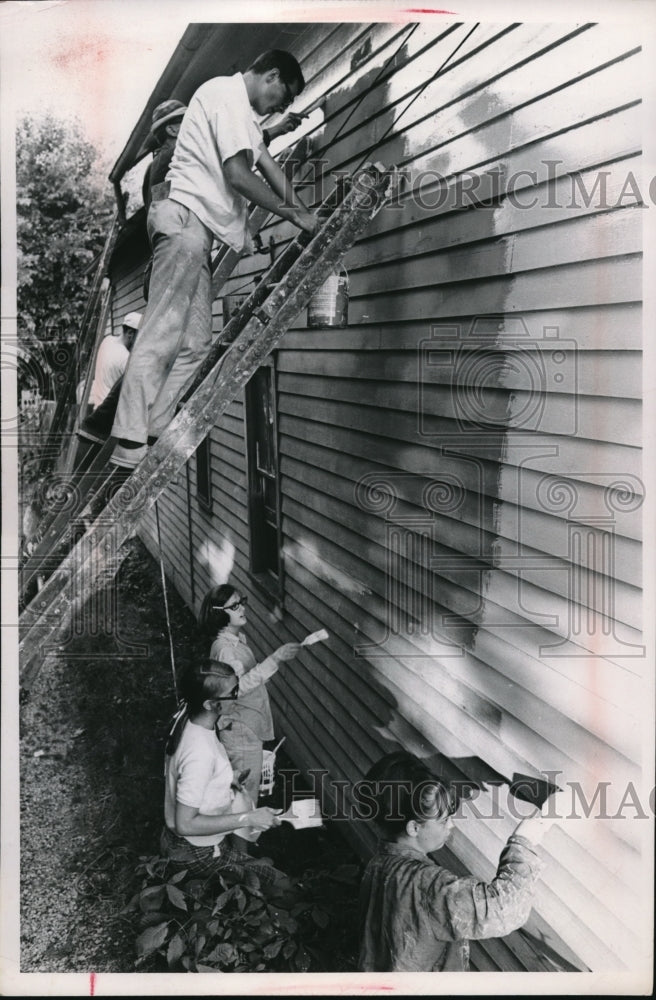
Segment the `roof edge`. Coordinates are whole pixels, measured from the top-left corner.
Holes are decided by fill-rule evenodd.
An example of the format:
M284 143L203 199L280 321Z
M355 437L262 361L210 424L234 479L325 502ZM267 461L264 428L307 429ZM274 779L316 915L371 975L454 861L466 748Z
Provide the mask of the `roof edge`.
M126 144L108 175L111 182L116 183L138 161L143 142L144 134L150 130L152 109L160 102L169 98L173 87L180 77L183 69L188 65L190 54L195 53L207 39L210 33L214 34L230 26L213 23L195 23L187 26L171 57L157 83Z

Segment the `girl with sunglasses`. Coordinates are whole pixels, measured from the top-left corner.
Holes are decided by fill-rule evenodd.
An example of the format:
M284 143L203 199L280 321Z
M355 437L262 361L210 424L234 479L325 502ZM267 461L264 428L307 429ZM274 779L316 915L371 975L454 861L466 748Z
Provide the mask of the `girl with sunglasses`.
M285 643L259 664L248 644L243 631L247 621L245 611L246 599L231 584L224 584L210 590L203 600L199 617L200 626L213 639L210 656L229 664L239 679L239 696L234 702L225 705L219 729L220 737L235 772L250 771L243 784L255 804L257 803L261 775L263 742L274 738L273 722L266 682L278 670L280 663L293 659L300 650L300 643Z
M238 680L231 666L209 658L200 670L191 671L183 681L184 702L173 720L166 744L165 773L165 824L161 839L162 852L178 870L186 869L191 877L209 877L228 871L243 879L247 868L254 870L263 888L283 885L284 874L276 869L232 848L226 841L227 834L239 829L252 838L264 830L280 825L276 811L268 808L256 808L235 782L232 767L225 750L217 738L215 726L226 706L233 704L238 690Z

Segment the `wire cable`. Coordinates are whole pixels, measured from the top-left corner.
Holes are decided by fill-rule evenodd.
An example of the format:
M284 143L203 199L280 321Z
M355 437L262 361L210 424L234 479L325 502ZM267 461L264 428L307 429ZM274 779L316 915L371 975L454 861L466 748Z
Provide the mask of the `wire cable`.
M161 534L159 512L159 505L156 500L155 507L156 523L160 566L163 594L167 626L174 692L177 704L179 701L179 696L176 675L174 650L171 625L167 590L161 541Z
M363 101L373 90L390 63L395 58L402 48L410 39L412 35L420 25L421 22L416 22L410 29L408 33L401 41L395 50L386 60L371 84L368 89L364 90L352 109L331 140L330 145L333 145L342 133L346 126L360 106ZM296 183L303 183L302 179Z
M397 118L390 125L377 142L370 146L365 152L362 159L353 172L355 172L361 168L369 156L387 137L396 126L402 117L414 103L422 94L428 85L442 73L447 64L451 61L462 46L479 26L481 22L477 22L444 61L435 73L429 78L424 83L403 109Z

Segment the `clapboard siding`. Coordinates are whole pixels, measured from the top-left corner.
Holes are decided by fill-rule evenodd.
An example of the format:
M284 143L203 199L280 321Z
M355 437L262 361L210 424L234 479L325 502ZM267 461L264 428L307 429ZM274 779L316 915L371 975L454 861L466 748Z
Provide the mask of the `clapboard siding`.
M145 304L143 296L143 272L141 268L135 273L131 273L125 276L119 274L115 276L114 281L115 293L113 297L112 312L112 319L115 332L120 332L122 320L129 311L143 311Z
M365 521L365 516L360 512L341 504L333 503L326 494L311 494L302 486L290 482L286 483L286 496L297 497L300 503L286 504L286 510L293 514L294 509L300 511L299 517L303 518L303 505L306 505L309 511L320 510L325 517L337 523L348 524L351 529L358 530L358 521ZM359 547L366 547L373 565L380 563L384 564L386 552L383 546L385 541L384 537L378 539L380 546L380 556L376 555L369 543L372 538L372 532L364 530L352 541ZM637 735L634 731L620 735L624 728L624 721L607 719L604 724L612 724L616 732L612 745L618 740L623 744L636 746ZM599 715L599 707L593 708L596 703L596 695L590 705L582 706L583 710L587 709L592 714L591 724L594 730L596 724L601 734L603 715ZM623 687L618 692L608 688L599 697L612 699L610 703L616 705L621 701L621 694L627 695ZM348 545L348 538L344 538L345 551L353 551L353 547ZM517 680L521 675L521 669L530 670L528 663L518 670ZM569 712L576 715L577 707L569 707ZM504 658L508 658L509 652L507 647L504 651ZM384 593L381 595L389 601L389 597ZM420 579L420 573L416 572L416 578ZM419 564L415 563L414 567L419 570ZM512 670L511 666L507 666L506 671ZM627 698L628 706L633 703ZM635 690L630 693L635 697ZM541 672L544 676L544 666ZM635 702L633 706L635 713Z
M377 424L362 408L348 406L349 416L362 424L351 434L349 427L335 427L328 419L304 420L299 416L284 415L280 422L282 433L303 441L315 441L319 435L329 442L329 447L338 452L343 451L367 460L375 453L375 462L389 468L425 476L454 474L465 489L474 481L482 494L495 496L489 484L491 462L483 442L474 441L471 446L471 462L460 465L452 450L440 452L437 448L414 443L407 428L408 438L400 437L401 444L391 443L388 435L382 436L390 423L383 414ZM604 445L595 446L596 468L588 472L589 443L577 442L573 438L546 437L539 441L544 453L528 459L522 449L522 438L515 439L515 454L508 447L503 464L510 502L545 509L537 497L540 486L548 476L567 479L571 482L584 519L587 512L583 504L587 495L585 486L597 486L601 497L608 486L620 480L622 475L633 477L632 482L639 482L640 458L638 448L625 449L627 455ZM326 403L322 411L310 401L304 409L310 409L313 416L321 417L329 412ZM331 412L340 413L342 407L333 407ZM561 451L561 441L570 446ZM436 468L436 452L440 458ZM606 468L600 467L602 457ZM636 487L637 501L641 499ZM562 507L567 510L567 503L563 502Z
M362 624L360 603L384 615L384 523L378 547L372 546L372 522L343 494L333 502L328 487L316 490L313 468L325 469L326 448L334 453L337 470L352 455L362 472L392 468L429 476L445 469L438 451L442 438L455 435L450 373L432 372L425 429L434 441L433 450L417 436L416 335L393 350L398 324L495 313L559 311L561 339L573 323L592 324L583 346L574 338L578 364L535 436L545 454L526 462L532 430L507 433L499 455L489 455L490 436L466 449L484 465L482 478L497 514L484 528L501 535L506 549L495 544L494 557L513 554L512 542L520 543L522 555L556 552L567 563L567 511L546 511L536 496L540 472L564 477L575 485L579 502L595 498L581 516L593 522L614 472L639 476L639 355L629 353L618 328L609 323L606 343L596 340L605 307L626 315L640 298L640 213L626 204L598 211L562 209L553 219L538 211L504 213L504 209L437 213L431 222L407 199L400 220L384 212L348 260L352 296L349 322L368 326L359 344L367 343L371 326L382 337L390 329L389 341L358 354L346 335L331 333L333 350L323 349L316 334L293 334L295 352L279 351L280 429L284 468L285 535L288 539L287 593L308 564L318 576L305 582L297 604L302 605L313 588L333 603L335 589L351 590L354 605L332 626L350 637L349 612ZM521 669L536 647L521 648L527 637L483 624L477 631L475 651L456 666L450 687L440 675L438 691L421 694L396 658L392 665L371 663L377 678L396 678L397 710L436 745L436 720L499 769L503 760L551 760L570 774L607 767L618 776L635 773L624 754L639 758L640 743L630 714L616 713L612 702L629 671L608 661L598 673L572 660L555 663L533 655L534 671ZM639 99L626 54L636 47L609 36L595 49L592 29L570 39L561 49L563 60L539 81L544 90L521 102L521 91L551 57L548 52L508 76L494 93L498 114L491 115L489 93L477 106L474 94L435 113L436 99L402 121L404 156L398 134L376 150L378 157L419 169L431 165L446 174L483 164L488 168L512 146L516 164L522 147L558 148L555 136L562 134L570 151L587 145L587 166L618 160L608 175L607 204L615 205L623 188L623 170L636 169L639 142L633 110L619 111ZM590 913L589 884L568 856L569 832L550 861L559 873L545 892L545 907L553 923L573 924L577 913ZM626 540L621 586L615 579L616 614L637 631L640 580L630 547L639 536L639 514L617 515L615 528ZM618 919L610 932L602 905L577 938L592 965L608 966L610 954L630 953L632 936ZM386 129L384 101L374 94L367 98L381 123L342 138L328 150L331 166L352 165L368 143ZM563 577L536 570L522 573L523 594L562 620ZM488 578L487 606L509 611L507 622L519 618L508 571L494 570ZM480 525L457 519L460 535L449 534L449 543L476 558ZM478 833L461 837L460 850L475 868L483 855L493 859L499 845L477 843ZM540 541L504 506L501 485L517 512L526 508L543 525ZM614 832L611 845L636 884L635 851ZM567 427L562 404L565 393L579 394L576 427ZM499 670L508 643L517 643L515 676ZM514 387L518 414L529 387L507 383L498 389L498 402ZM457 607L462 586L449 589L445 570L439 593ZM466 680L482 701L463 710L463 684ZM597 854L597 879L604 874L607 842ZM619 130L609 138L607 116L613 112ZM569 178L562 178L550 190L569 191ZM458 456L450 455L445 468L456 473ZM431 705L424 722L417 713L419 703ZM571 135L576 126L600 143ZM560 670L561 683L558 695L548 695ZM637 315L632 350L641 347ZM634 899L621 911L629 926ZM528 194L544 195L545 185L535 184ZM619 904L622 879L610 891ZM352 753L345 722L342 740ZM572 845L571 856L580 860L581 848ZM549 626L567 636L567 625ZM636 713L635 699L623 705ZM377 565L376 601L372 595Z
M545 551L552 545L555 552L567 552L568 540L568 522L563 515L533 511L526 507L518 508L507 504L505 509L514 511L505 522L496 521L497 546L501 554L514 551L509 544L519 540L521 527L531 540L530 548L524 544L524 551ZM479 494L469 493L460 507L450 515L436 512L434 519L436 538L449 538L451 547L464 554L479 555L482 542L480 520L484 508L490 501ZM358 462L340 463L338 454L324 451L315 453L313 458L340 466L340 475L323 467L317 467L313 482L316 504L322 505L327 497L333 497L343 502L342 517L350 519L363 515L355 500L359 471ZM617 535L614 568L616 578L635 585L640 575L641 550L639 543ZM406 516L417 515L425 509L422 503L424 490L431 484L431 476L417 477L409 481L397 480L395 484L399 514ZM286 479L286 492L298 498L298 490L306 490L303 457L312 452L296 441L294 451L282 459L282 472ZM591 554L584 550L579 564L586 567L591 561ZM596 530L595 537L602 538L603 532ZM470 527L478 528L476 533L471 532ZM559 545L553 546L556 538Z
M164 562L172 581L196 612L207 586L226 575L249 595L249 639L261 658L282 642L326 626L331 638L282 668L270 685L279 731L300 767L324 768L334 781L354 782L383 751L405 745L453 778L478 782L480 807L501 795L499 821L463 820L450 847L454 863L489 877L513 820L501 786L482 778L555 769L590 793L599 779L613 781L613 791L640 779L643 687L641 644L641 254L643 193L637 185L642 161L639 37L618 25L506 24L478 26L438 78L426 84L471 28L470 24L301 25L289 45L302 60L307 82L298 110L326 97L306 128L313 165L298 170L309 203L321 201L333 184L330 171L352 170L367 156L405 171L396 204L380 212L345 260L350 282L349 328L310 330L303 310L276 351L284 588L278 607L251 576L243 399L235 400L210 434L212 511L196 501L196 459L158 501ZM534 942L541 939L576 967L596 970L628 968L636 948L642 871L640 828L620 819L557 826L544 841L548 867L525 935L475 945L472 956L478 969L551 967ZM113 324L131 309L142 309L142 262L114 275ZM266 258L242 258L223 293L250 289ZM614 602L602 646L585 631L609 593ZM271 218L262 235L282 248L295 234L291 224ZM371 850L374 832L357 821L344 827L363 854ZM212 76L210 47L190 68L187 79ZM141 527L148 546L158 552L153 511ZM214 304L215 331L221 329L221 300Z

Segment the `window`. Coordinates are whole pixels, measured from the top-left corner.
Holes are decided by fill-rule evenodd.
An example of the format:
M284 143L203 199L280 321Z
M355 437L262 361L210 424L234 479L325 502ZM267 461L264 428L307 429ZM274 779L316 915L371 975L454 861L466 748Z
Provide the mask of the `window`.
M280 592L280 503L277 435L276 390L275 369L273 360L269 359L267 363L258 369L246 386L246 424L248 459L248 488L251 570L265 587L276 594Z
M211 464L210 437L209 434L196 449L196 492L197 498L200 504L207 509L211 511L212 501L211 476Z

